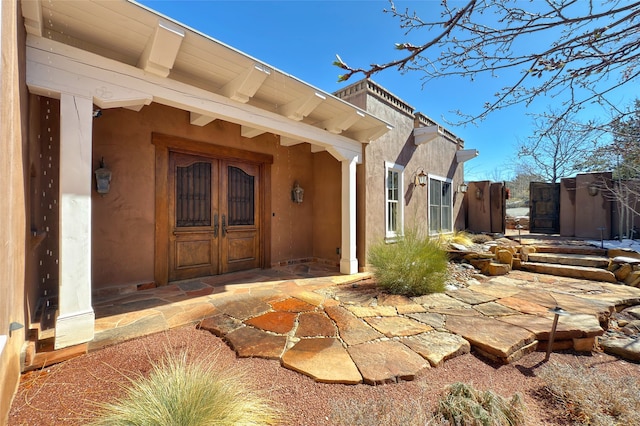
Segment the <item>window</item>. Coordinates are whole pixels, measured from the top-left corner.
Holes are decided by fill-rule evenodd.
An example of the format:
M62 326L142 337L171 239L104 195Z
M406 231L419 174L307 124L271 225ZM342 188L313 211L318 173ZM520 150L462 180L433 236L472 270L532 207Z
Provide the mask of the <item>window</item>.
M385 198L386 206L385 208L386 238L394 238L403 233L403 203L401 203L403 183L403 167L390 163L385 162Z
M429 228L430 234L453 232L452 219L452 200L451 181L441 178L429 176Z

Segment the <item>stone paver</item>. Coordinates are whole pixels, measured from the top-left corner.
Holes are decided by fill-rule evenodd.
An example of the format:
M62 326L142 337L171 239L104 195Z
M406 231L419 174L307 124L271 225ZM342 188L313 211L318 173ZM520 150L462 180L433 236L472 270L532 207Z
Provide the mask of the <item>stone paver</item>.
M313 311L316 306L297 298L290 297L286 299L269 303L275 311L298 312L302 312Z
M338 334L337 329L326 313L314 312L304 312L298 315L298 326L295 335L297 337L337 337Z
M482 317L471 317L453 316L447 318L445 326L450 331L463 337L476 347L503 360L510 358L515 352L531 343L535 340L535 335L531 332L523 328L490 318Z
M440 329L444 328L445 318L443 314L428 312L423 313L416 313L408 314L407 316L430 326L436 329Z
M365 343L358 345L349 347L348 351L362 375L364 382L372 385L397 382L400 380L413 380L418 372L430 365L426 360L403 344L395 341L379 341L371 343Z
M427 295L413 298L414 302L422 305L429 310L438 309L450 309L467 308L471 306L466 303L460 301L446 294L442 293L436 293Z
M285 334L289 332L293 329L294 323L297 317L297 314L293 312L268 312L259 316L258 316L245 321L246 324L263 330L281 334Z
M495 302L489 302L473 306L473 308L482 314L488 317L495 317L499 316L519 314L520 312Z
M429 361L432 367L437 367L442 365L444 361L470 352L470 345L468 341L457 335L445 332L433 331L402 339L402 342L414 351Z
M624 338L612 339L606 339L600 340L600 344L604 351L611 354L622 356L623 358L635 361L640 361L640 339L635 339L628 337Z
M397 309L393 306L354 306L350 305L346 308L356 316L360 318L371 317L385 316L390 317L397 315Z
M266 302L252 298L246 298L244 299L236 300L217 306L218 310L229 315L230 316L242 320L262 314L270 310L271 306Z
M356 345L362 343L371 341L385 336L378 332L344 308L339 306L325 308L325 311L336 324L338 328L341 339L348 345Z
M242 326L243 324L242 322L225 314L221 314L209 317L200 322L199 327L200 328L208 331L219 337L223 337L227 334Z
M523 313L535 315L538 314L546 314L549 308L530 301L530 300L520 298L513 296L499 299L495 302L504 306Z
M365 318L365 321L375 329L387 337L399 337L415 335L433 330L433 328L425 324L409 318L399 317L381 317Z
M287 342L286 336L280 336L268 333L264 331L248 326L239 328L226 335L225 338L235 350L238 356L243 357L257 357L271 359L279 359L281 356Z
M493 301L497 298L496 297L482 293L466 288L461 289L447 292L446 294L462 302L472 305L476 305Z
M580 314L574 315L560 316L558 321L554 340L570 340L577 338L591 337L601 335L603 331L594 315ZM498 318L501 321L524 328L535 334L538 340L549 340L549 336L551 331L553 321L553 317L544 317L533 315L511 315Z
M281 363L285 367L309 376L318 382L331 383L358 384L362 382L362 377L358 369L350 356L337 338L315 338L313 339L302 339L297 343L282 356Z

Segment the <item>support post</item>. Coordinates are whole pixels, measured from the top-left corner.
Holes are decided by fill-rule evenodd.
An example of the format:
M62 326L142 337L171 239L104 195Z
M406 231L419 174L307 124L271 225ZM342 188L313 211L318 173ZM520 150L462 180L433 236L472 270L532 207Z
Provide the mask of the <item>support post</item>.
M356 255L356 168L358 160L358 155L353 158L348 158L341 161L342 173L342 181L341 194L342 198L341 207L341 214L342 232L341 237L342 255L340 263L340 272L343 274L354 274L358 272L358 261Z
M92 121L93 99L62 93L60 99L60 189L59 198L60 220L59 293L59 311L56 319L54 348L58 349L90 341L94 335L95 316L91 303L91 199L92 177Z

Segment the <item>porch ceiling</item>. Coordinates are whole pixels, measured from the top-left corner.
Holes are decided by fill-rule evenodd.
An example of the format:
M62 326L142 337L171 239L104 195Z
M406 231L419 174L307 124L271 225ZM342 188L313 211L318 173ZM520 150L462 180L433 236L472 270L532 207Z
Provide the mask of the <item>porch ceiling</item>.
M143 70L148 73L192 86L233 100L239 103L263 110L363 143L376 139L392 128L389 124L342 100L205 35L174 21L130 0L108 1L29 0L21 3L26 28L30 34L63 43ZM191 115L193 125L205 125L218 117L203 115L199 112ZM252 128L243 123L243 135L256 136L267 129Z

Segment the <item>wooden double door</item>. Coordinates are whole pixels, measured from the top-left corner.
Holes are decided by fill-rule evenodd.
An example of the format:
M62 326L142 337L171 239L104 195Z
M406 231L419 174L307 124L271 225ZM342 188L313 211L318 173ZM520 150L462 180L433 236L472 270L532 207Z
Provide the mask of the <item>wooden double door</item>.
M260 213L261 209L260 190L260 165L176 152L169 152L168 184L168 263L169 281L212 275L260 267Z

